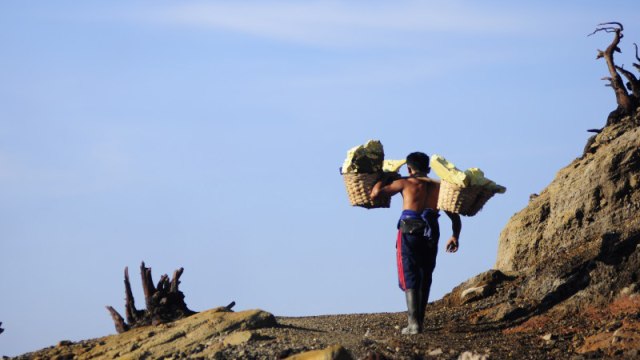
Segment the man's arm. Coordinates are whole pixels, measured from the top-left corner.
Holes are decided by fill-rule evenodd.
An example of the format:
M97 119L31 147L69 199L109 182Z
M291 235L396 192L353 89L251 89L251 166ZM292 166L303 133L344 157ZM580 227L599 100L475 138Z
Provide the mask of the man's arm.
M373 200L382 195L392 196L403 190L404 184L402 180L396 180L386 185L391 178L387 176L383 176L373 187L370 195Z
M447 211L445 211L446 214L450 219L452 223L452 230L453 234L447 242L446 247L446 252L456 252L459 247L459 238L461 230L461 222L460 215L456 213L452 213Z

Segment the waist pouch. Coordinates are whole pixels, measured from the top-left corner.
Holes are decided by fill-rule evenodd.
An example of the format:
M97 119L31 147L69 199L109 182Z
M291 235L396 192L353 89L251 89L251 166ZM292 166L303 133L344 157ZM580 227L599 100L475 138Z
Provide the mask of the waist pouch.
M424 220L420 219L410 218L400 220L399 224L399 228L403 234L418 235L424 235L427 224Z

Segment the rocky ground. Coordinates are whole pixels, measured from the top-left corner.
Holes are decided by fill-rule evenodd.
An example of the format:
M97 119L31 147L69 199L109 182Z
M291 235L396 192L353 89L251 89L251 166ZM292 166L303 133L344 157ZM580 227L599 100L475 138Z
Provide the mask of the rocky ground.
M406 325L406 318L404 313L384 314L368 314L325 316L301 318L284 318L279 320L283 325L292 326L287 330L287 336L279 356L322 348L335 344L343 345L356 359L457 359L463 356L478 359L484 358L503 359L513 358L522 359L549 359L549 347L534 333L518 333L503 335L500 329L490 325L480 326L469 324L451 324L446 317L446 312L435 312L431 318L432 322L422 334L410 336L400 334L401 327ZM557 343L553 348L563 352L561 344ZM275 334L283 330L274 330Z
M423 333L411 336L401 335L399 330L406 320L405 315L400 313L334 315L292 318L277 318L278 325L211 335L186 346L180 338L190 336L179 334L149 347L144 340L158 336L145 333L142 340L138 332L133 336L120 335L74 343L63 341L56 346L20 356L15 359L187 359L282 359L315 350L322 350L338 345L344 349L344 358L365 359L456 359L466 356L470 359L528 359L571 358L571 353L567 350L571 345L571 340L564 337L555 337L549 341L543 339L543 331L503 333L502 329L489 325L455 324L449 323L445 312L436 312L431 319L433 321ZM124 347L112 344L115 337Z
M401 335L400 330L407 320L404 313L358 314L303 317L275 317L266 312L256 310L229 312L222 308L205 311L173 323L134 329L122 334L78 342L61 341L58 345L14 358L17 359L281 359L314 359L589 359L627 359L640 358L640 296L632 289L628 289L608 306L587 308L572 314L550 311L513 321L489 321L478 316L487 309L499 305L489 299L499 300L496 296L454 307L448 305L452 300L447 298L429 305L424 333L416 335ZM459 295L455 292L448 297Z

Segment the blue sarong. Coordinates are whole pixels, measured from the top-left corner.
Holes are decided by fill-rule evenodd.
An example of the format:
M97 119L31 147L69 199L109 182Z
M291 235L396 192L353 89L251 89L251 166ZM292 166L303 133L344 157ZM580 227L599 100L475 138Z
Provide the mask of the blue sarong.
M438 210L426 209L424 211L418 212L411 210L403 210L398 223L398 230L396 246L399 285L402 290L413 289L420 289L428 298L428 294L432 278L432 273L435 267L438 240L440 235L438 222L439 214ZM422 219L425 223L424 233L415 234L403 233L400 224L403 219Z

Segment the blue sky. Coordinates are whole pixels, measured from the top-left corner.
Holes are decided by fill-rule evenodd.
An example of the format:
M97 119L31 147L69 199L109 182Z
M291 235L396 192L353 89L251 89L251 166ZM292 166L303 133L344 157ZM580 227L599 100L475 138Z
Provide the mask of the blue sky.
M328 1L140 2L4 1L0 3L0 205L0 319L6 331L0 336L0 355L15 355L67 340L73 341L115 333L105 305L123 309L122 270L129 265L137 304L144 304L137 269L144 259L156 277L184 266L181 286L189 308L199 311L237 301L236 310L259 308L284 316L403 311L405 301L397 286L394 247L395 225L402 201L394 198L391 209L350 208L338 169L348 149L372 139L382 140L388 158L399 159L414 150L441 154L462 168L478 167L508 190L492 199L478 216L464 219L459 253L440 253L431 298L438 299L461 282L494 266L499 233L512 215L526 206L530 194L541 191L561 168L580 155L589 134L584 130L603 126L608 112L616 108L613 92L599 79L607 74L604 62L595 60L596 49L603 49L612 41L609 33L587 37L601 21L621 21L626 27L617 62L631 69L634 42L640 42L640 5L635 1L541 1L533 3L450 1ZM443 239L450 235L450 221L442 216Z

